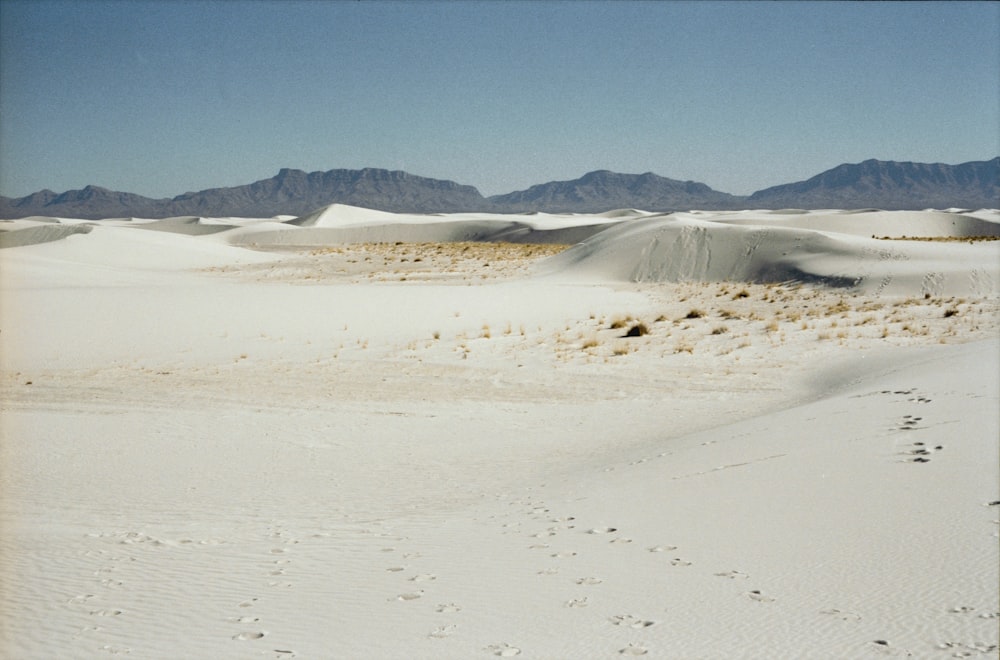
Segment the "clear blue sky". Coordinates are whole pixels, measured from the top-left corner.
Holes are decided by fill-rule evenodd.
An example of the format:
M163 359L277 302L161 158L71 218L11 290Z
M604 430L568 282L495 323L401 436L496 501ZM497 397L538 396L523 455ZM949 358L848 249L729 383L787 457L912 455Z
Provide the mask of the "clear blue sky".
M18 197L47 187L58 192L91 184L156 197L268 178L283 166L309 171L377 166L474 185L489 196L552 180L568 180L595 169L692 179L736 195L811 176L838 164L871 158L953 163L988 159L1000 154L1000 3L614 2L504 2L169 1L71 2L0 0L0 194Z

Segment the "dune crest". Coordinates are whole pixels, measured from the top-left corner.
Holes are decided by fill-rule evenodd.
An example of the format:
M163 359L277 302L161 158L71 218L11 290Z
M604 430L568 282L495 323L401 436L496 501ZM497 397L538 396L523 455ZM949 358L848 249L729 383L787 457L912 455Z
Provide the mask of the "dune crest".
M630 282L789 282L812 283L870 293L953 295L1000 295L1000 267L997 241L973 244L890 241L858 236L857 223L851 215L844 233L832 231L841 215L805 214L792 223L773 219L769 214L749 213L740 215L676 214L622 223L591 238L543 264L541 272L556 276ZM1000 235L1000 223L959 215L905 212L905 217L883 218L877 211L864 228L880 236L906 226L907 219L916 220L916 234L949 237Z

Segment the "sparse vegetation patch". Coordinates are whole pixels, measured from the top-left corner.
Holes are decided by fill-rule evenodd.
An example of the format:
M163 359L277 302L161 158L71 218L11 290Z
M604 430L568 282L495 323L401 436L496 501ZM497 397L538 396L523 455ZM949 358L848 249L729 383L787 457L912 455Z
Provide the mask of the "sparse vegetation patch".
M649 334L649 329L645 323L639 322L632 325L623 337L629 338L634 337L640 337Z

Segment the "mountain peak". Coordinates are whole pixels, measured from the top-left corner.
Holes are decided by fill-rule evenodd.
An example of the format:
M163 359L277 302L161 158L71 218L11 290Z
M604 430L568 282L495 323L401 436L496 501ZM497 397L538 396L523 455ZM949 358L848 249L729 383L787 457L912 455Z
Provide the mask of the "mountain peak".
M757 207L838 208L877 207L887 209L913 209L966 207L979 208L1000 206L1000 157L987 161L976 161L955 165L876 160L872 159L853 164L842 164L803 181L777 186L756 192L748 200Z
M605 170L594 170L575 180L553 182L533 186L527 190L491 197L491 201L498 207L511 211L579 212L600 213L622 208L639 208L652 211L670 211L697 208L727 209L738 208L741 198L713 190L704 184L689 181L684 182L662 177L651 172L640 174L626 174Z

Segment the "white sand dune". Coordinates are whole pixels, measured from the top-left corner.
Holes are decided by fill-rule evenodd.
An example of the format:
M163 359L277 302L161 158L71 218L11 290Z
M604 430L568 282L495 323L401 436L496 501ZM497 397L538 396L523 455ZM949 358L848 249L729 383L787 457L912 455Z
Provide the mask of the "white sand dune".
M89 233L94 226L89 224L64 224L54 220L41 219L36 221L30 220L14 221L5 226L0 225L0 248L21 247L61 240L75 234L82 234Z
M175 217L144 223L138 226L144 229L149 229L174 233L179 233L192 236L211 234L229 230L232 226L218 220L198 217Z
M840 233L869 237L945 237L1000 236L1000 212L993 211L979 215L964 212L928 211L883 211L875 209L849 211L822 211L772 212L746 211L732 214L724 213L712 214L712 221L734 224L766 225Z
M541 214L519 215L502 215L482 213L439 215L418 215L396 214L336 204L280 224L271 223L265 228L257 225L233 233L227 238L234 244L262 247L311 247L344 243L397 242L415 243L477 241L501 241L523 243L576 243L612 225L627 219L649 215L638 211L626 211L613 215L586 216Z
M401 216L340 208L308 225L286 218L81 221L38 218L0 225L0 648L2 657L283 658L607 658L635 655L664 658L996 657L998 640L1000 433L1000 243L881 241L870 235L969 236L995 224L995 211L913 213L908 221L879 212L616 213L588 216ZM523 274L536 253L529 247L442 248L424 242L481 238L532 241L549 236L584 241Z
M1000 291L1000 261L995 243L969 244L878 240L859 236L858 215L848 215L844 234L831 231L839 216L825 214L784 221L790 215L777 213L778 221L768 214L755 213L734 219L732 215L703 219L699 214L674 214L623 223L597 235L545 264L549 271L571 276L634 282L733 281L764 282L810 282L876 293L950 295L997 295ZM929 213L927 219L913 221L919 235L951 238L978 235L998 235L1000 224L965 216ZM866 232L898 231L906 225L905 218L892 217L887 221L877 214L863 225Z

